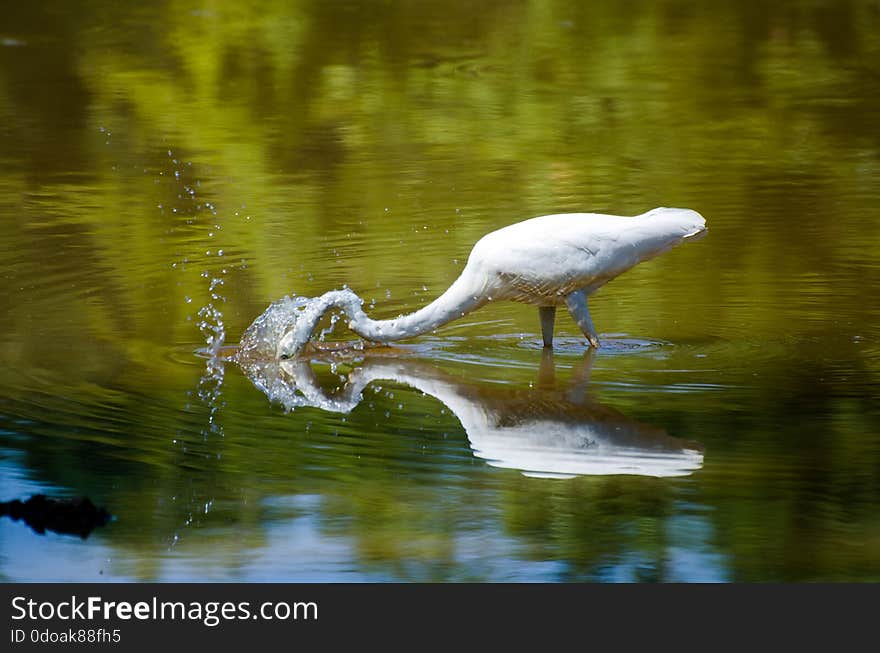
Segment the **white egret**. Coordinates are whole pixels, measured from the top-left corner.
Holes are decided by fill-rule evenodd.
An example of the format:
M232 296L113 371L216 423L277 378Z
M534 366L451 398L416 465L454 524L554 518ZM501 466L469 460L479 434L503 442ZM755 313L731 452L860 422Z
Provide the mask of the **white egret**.
M475 244L462 273L440 297L414 313L387 320L372 320L362 310L363 301L350 289L331 291L306 303L292 326L280 340L276 351L279 358L289 358L298 354L309 340L322 315L332 308L339 308L348 316L350 329L368 341L384 343L410 338L431 331L492 301L510 300L538 306L544 347L552 347L556 307L565 305L592 347L599 347L599 340L588 309L588 297L604 284L641 262L656 256L687 240L706 233L705 219L692 209L658 208L632 217L585 213L560 214L537 217L489 233Z

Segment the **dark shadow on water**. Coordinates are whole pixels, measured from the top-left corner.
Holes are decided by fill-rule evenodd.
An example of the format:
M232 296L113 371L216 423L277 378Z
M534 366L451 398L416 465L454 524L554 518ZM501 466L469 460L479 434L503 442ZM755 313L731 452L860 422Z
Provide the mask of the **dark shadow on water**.
M430 362L413 358L392 349L360 352L361 362L348 373L340 390L328 393L319 383L309 358L280 361L239 360L246 375L270 400L289 411L306 407L347 414L359 406L366 386L378 381L402 383L438 399L456 415L467 435L473 453L495 467L516 469L529 476L563 478L585 475L608 475L621 474L660 477L686 476L703 466L702 446L672 437L661 429L630 418L590 397L588 386L594 354L588 350L566 383L557 383L552 352L543 351L537 381L526 388L490 382L479 382L450 375Z
M77 535L83 539L87 538L94 529L105 525L113 518L105 508L95 506L89 498L85 497L70 499L53 499L37 493L25 501L15 500L0 503L0 516L8 516L15 521L22 521L39 535L49 531L65 535Z

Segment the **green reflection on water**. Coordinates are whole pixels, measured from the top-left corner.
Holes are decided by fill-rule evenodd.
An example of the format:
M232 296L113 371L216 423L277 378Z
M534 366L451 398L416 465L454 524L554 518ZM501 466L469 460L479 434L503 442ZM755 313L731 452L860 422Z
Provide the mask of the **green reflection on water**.
M723 3L691 8L676 2L534 2L159 3L135 10L112 3L28 3L9 9L0 28L0 275L4 310L0 312L0 436L13 494L32 484L100 498L120 519L81 547L104 545L113 561L104 573L136 578L273 577L346 578L876 580L880 559L880 453L878 303L880 100L880 15L872 2ZM442 403L403 386L376 396L346 417L309 408L286 415L230 367L216 396L192 350L201 345L198 309L213 302L232 342L268 302L290 292L313 295L348 283L384 316L411 310L434 298L457 276L473 243L487 231L533 215L576 210L635 213L660 205L693 207L708 217L710 237L631 271L602 290L591 303L598 331L668 345L599 352L589 393L626 417L705 446L704 466L687 478L589 477L549 481L490 466L472 452L461 423ZM528 307L498 304L421 340L427 362L475 382L474 395L501 384L528 393L540 369L537 318ZM574 367L582 349L566 317L557 367ZM19 579L17 534L2 547L2 574ZM34 549L47 560L63 543L49 539Z

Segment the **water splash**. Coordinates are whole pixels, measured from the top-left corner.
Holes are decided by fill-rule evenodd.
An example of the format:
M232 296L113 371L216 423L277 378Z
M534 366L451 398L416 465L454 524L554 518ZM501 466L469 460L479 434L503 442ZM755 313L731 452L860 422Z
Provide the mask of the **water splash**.
M318 408L324 411L347 414L360 403L365 382L351 383L349 377L337 373L335 367L331 364L331 371L337 375L342 384L342 390L336 394L328 394L318 381L311 367L311 361L301 358L282 361L270 359L239 359L239 364L246 375L256 387L266 395L270 402L283 408L284 412L291 412L299 408Z
M242 335L238 355L238 359L275 359L277 347L281 339L297 322L303 311L307 309L313 301L311 298L293 295L284 297L271 303L263 313L255 319Z
M209 287L210 299L206 305L199 309L198 314L201 319L198 323L198 327L202 333L206 344L206 353L213 358L219 356L220 348L224 345L226 336L222 310L214 302L222 305L226 301L225 297L216 292L218 288L224 284L224 279L220 277L213 277L210 282Z
M224 404L221 399L225 369L221 349L225 344L226 332L222 308L227 298L219 292L224 285L227 270L220 262L216 271L202 270L201 277L209 280L207 289L209 297L206 303L197 312L199 319L197 326L203 336L206 347L201 352L206 355L206 367L198 386L197 395L209 411L207 426L202 431L202 440L207 440L211 435L222 436L223 430L217 420L218 413ZM186 183L181 176L192 167L191 162L183 163L176 158L169 148L168 156L174 166L173 172L174 180L182 186L182 192L178 194L178 199L183 201L194 217L206 213L210 216L211 228L206 236L216 243L216 237L222 228L216 207L210 201L201 201L195 190L202 185L198 179ZM218 248L215 253L218 258L223 256L223 249ZM209 249L204 253L210 257L213 251ZM187 297L185 301L190 304L191 299Z
M202 440L208 440L212 435L222 437L224 434L222 425L218 422L217 418L220 411L226 404L222 399L222 389L225 373L225 360L220 354L219 349L209 350L209 354L206 360L206 369L200 378L197 390L197 396L208 409L208 418L207 425L201 430Z
M289 412L302 407L317 407L327 411L347 413L360 399L360 389L349 388L338 397L325 395L310 368L310 359L314 356L330 360L331 373L337 374L336 363L340 360L351 362L361 357L369 344L361 340L338 342L324 342L340 318L338 314L331 314L329 326L321 331L317 340L309 342L304 351L307 355L290 360L277 360L277 350L282 338L299 323L313 321L328 309L324 297L308 297L292 295L273 302L247 329L242 336L235 360L257 388L264 392L271 402ZM338 376L344 384L347 378Z
M279 346L283 338L295 330L300 343L297 351L363 351L369 344L362 340L355 340L322 345L341 317L335 313L330 313L330 325L321 331L315 341L310 339L314 328L325 314L331 310L341 310L350 313L349 305L360 308L361 300L349 288L339 291L330 291L318 297L308 297L291 295L274 302L248 327L241 337L238 359L260 359L264 360L277 358Z
M320 342L324 342L326 340L326 336L332 333L336 324L339 319L339 315L335 313L331 315L330 321L330 325L326 328L322 329L319 334L318 339Z
M225 263L222 238L223 223L214 204L200 197L201 181L195 177L192 162L183 162L170 148L167 152L170 168L159 172L177 198L158 206L161 213L173 219L171 230L175 227L198 231L202 238L205 265L199 275L207 284L207 296L197 313L197 325L205 345L197 351L205 358L205 366L194 392L187 392L188 397L197 397L198 402L187 403L186 410L207 416L196 434L179 430L174 440L182 470L191 468L208 469L221 457L216 445L224 436L224 430L219 418L224 407L223 392L226 359L223 350L226 340L226 328L223 312L227 297L221 292L225 286L228 269L236 267ZM183 489L172 498L181 507L182 523L169 542L169 548L178 545L188 527L199 524L208 515L215 503L214 488L196 482L189 474L184 472L179 480L189 488ZM172 267L184 272L189 264L195 264L201 257L190 254L172 263ZM187 305L196 302L189 294L182 299Z

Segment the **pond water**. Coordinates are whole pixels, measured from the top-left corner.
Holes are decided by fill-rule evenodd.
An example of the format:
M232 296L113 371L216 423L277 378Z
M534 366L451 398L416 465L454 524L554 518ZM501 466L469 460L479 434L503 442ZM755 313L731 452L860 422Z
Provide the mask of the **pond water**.
M65 2L19 3L5 9L0 42L0 502L43 493L58 498L86 496L115 516L87 538L35 532L19 521L0 517L0 576L3 580L614 581L880 581L880 10L874 1L687 4L676 2L300 2L266 3L160 2L138 7L97 0L75 7ZM370 315L389 318L425 305L457 278L475 241L493 229L536 215L575 211L636 214L657 206L693 207L707 218L710 235L633 269L595 294L590 307L604 347L591 356L570 317L560 315L555 353L542 352L537 312L532 307L498 302L400 347L240 366L229 356L247 326L269 303L291 293L312 296L347 285L363 297ZM349 338L341 320L325 340Z

